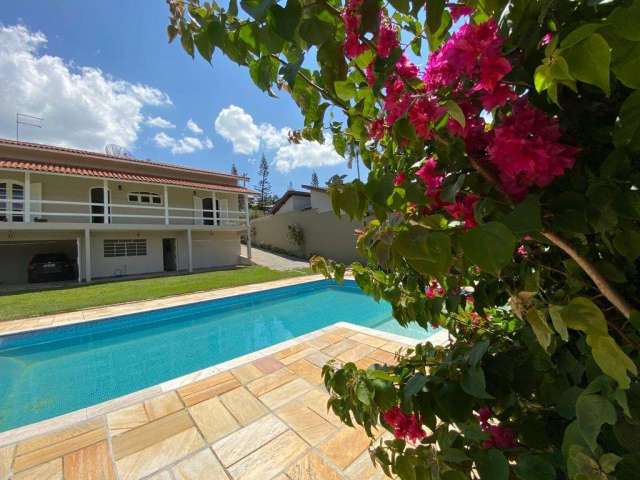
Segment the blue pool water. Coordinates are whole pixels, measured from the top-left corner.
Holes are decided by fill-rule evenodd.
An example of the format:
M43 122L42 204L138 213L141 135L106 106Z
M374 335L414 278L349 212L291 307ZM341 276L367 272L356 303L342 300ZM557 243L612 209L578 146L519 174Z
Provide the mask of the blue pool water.
M275 344L341 321L345 321L387 332L423 339L431 334L418 326L403 328L392 319L390 304L376 302L362 293L352 280L341 286L325 281L311 283L232 297L75 325L0 337L0 432L73 411L142 389Z

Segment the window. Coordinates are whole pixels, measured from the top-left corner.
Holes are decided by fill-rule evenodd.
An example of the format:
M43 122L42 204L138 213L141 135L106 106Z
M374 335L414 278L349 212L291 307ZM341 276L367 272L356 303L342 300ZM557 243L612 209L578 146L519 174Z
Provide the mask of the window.
M104 257L108 258L114 257L147 256L147 239L119 239L117 240L104 240Z
M159 194L155 193L145 192L132 192L128 194L128 201L131 203L147 204L162 205L162 198Z
M14 222L23 222L24 220L23 214L25 205L24 186L17 181L3 180L0 183L0 222L5 222L9 219Z

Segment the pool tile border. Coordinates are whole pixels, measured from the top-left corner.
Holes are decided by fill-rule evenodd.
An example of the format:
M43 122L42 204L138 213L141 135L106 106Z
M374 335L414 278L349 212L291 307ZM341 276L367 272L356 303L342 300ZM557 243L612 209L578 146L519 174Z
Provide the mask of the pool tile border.
M341 327L354 331L386 339L410 347L419 342L412 338L377 330L346 322L338 322L331 325L279 343L206 368L114 399L59 416L0 433L0 448L22 441L34 436L43 434L66 428L76 423L90 420L115 411L178 389L186 385L197 382L218 374L272 355L295 345L315 338ZM436 345L443 345L449 341L448 332L442 330L424 340Z

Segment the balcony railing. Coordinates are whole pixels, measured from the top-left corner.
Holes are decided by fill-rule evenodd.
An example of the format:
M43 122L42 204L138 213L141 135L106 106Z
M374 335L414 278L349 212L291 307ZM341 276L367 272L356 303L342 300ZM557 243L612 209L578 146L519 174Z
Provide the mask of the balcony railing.
M28 209L25 201L17 199L7 200L0 199L0 223L63 223L104 224L185 225L198 225L216 227L223 227L246 226L248 222L248 212L216 209L200 209L170 206L136 205L109 203L102 203L44 200L33 200L29 202ZM105 211L108 212L105 221Z

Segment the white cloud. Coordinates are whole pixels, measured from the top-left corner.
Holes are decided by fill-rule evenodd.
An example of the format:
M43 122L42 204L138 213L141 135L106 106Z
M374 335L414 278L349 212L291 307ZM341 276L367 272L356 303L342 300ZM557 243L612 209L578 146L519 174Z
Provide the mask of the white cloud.
M303 140L297 144L288 144L278 149L275 156L275 166L279 172L286 173L296 168L303 167L314 168L337 165L342 163L346 160L336 152L330 140L328 138L324 144L314 141Z
M281 172L286 173L296 168L303 167L314 168L342 164L346 160L336 153L329 138L325 144L304 140L297 144L290 144L288 140L289 128L283 128L279 129L268 123L257 125L252 116L236 105L230 105L226 108L221 110L214 124L216 132L232 144L234 153L249 155L257 153L261 147L267 150L275 150L275 166Z
M187 122L186 127L195 134L199 134L198 135L203 133L203 129L194 121L190 118Z
M158 147L163 148L170 149L172 154L187 154L206 149L213 149L213 142L208 138L201 139L199 138L189 136L185 136L179 139L170 136L163 132L160 132L154 136L154 142Z
M115 79L96 67L77 67L65 62L62 58L42 53L47 43L47 37L41 32L33 32L21 25L4 27L0 25L0 136L10 138L15 135L15 113L20 112L43 117L42 128L22 127L21 139L51 144L102 151L107 144L117 144L129 149L133 147L145 118L142 111L145 106L171 105L171 99L164 93L150 86Z
M175 128L175 125L169 121L159 116L154 117L149 117L145 120L145 124L152 127L163 129L171 129Z

